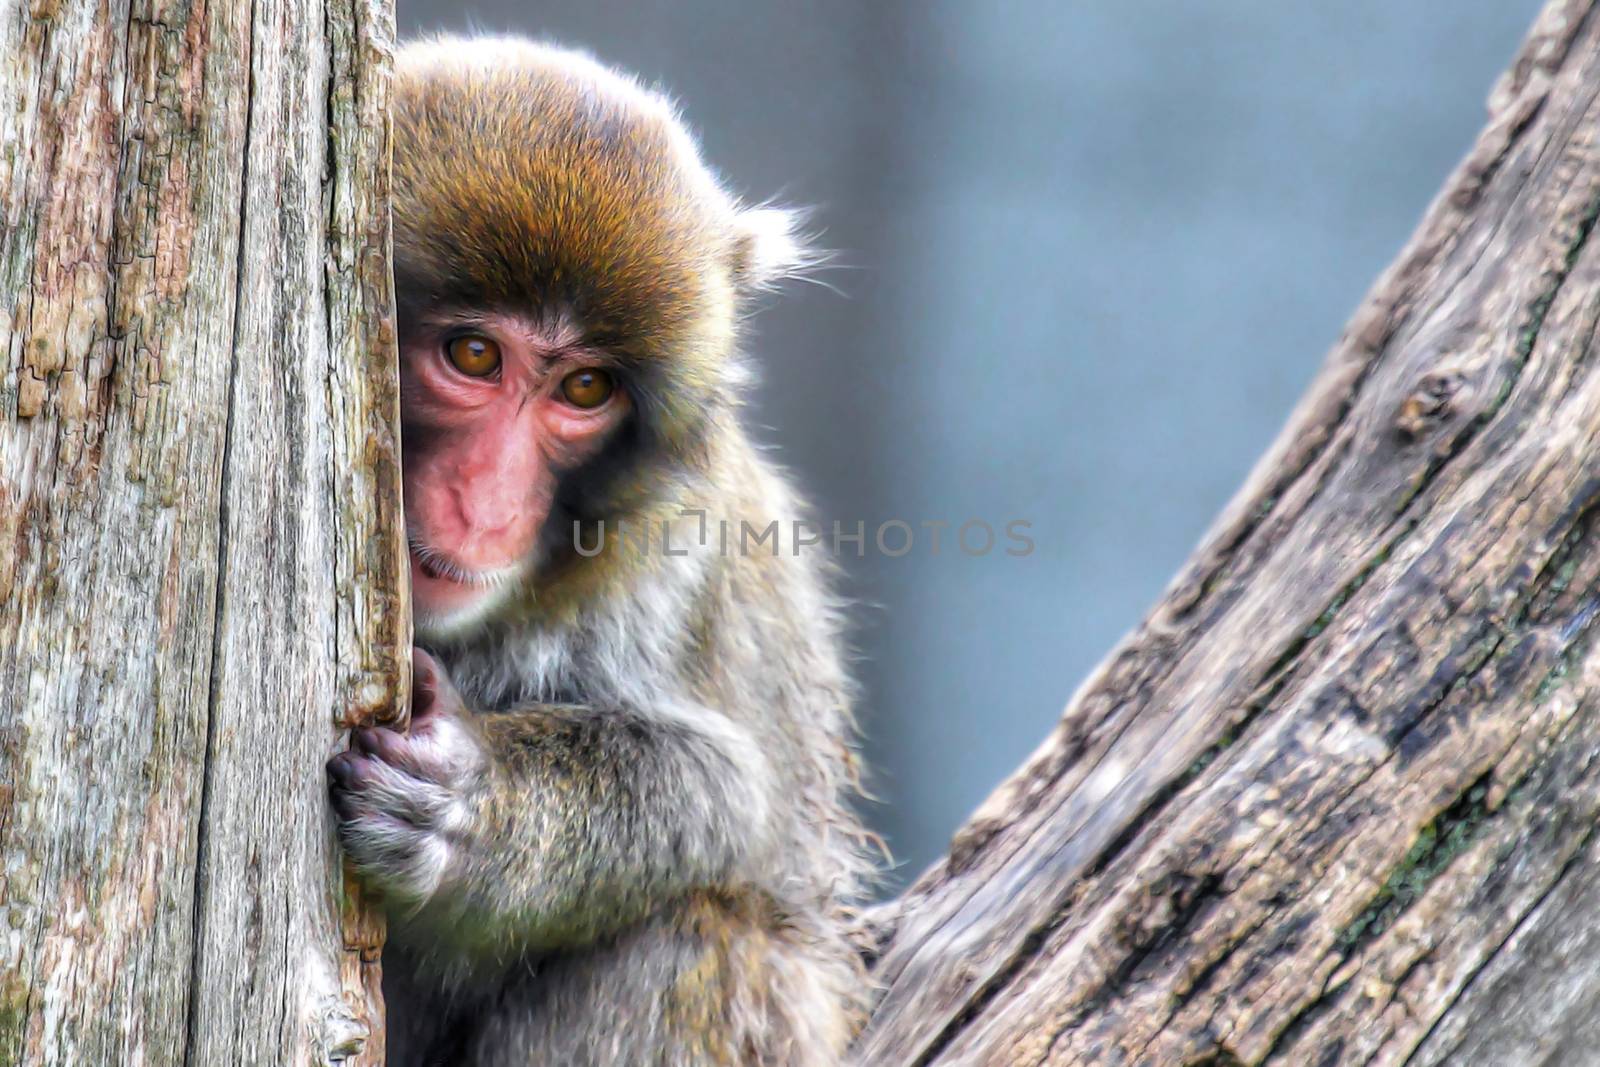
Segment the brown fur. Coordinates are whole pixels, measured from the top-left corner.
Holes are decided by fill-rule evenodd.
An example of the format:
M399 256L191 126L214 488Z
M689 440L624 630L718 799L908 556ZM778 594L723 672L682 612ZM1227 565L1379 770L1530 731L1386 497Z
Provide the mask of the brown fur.
M394 220L396 245L407 248L396 280L402 292L432 304L509 305L520 310L563 309L582 325L586 341L641 366L670 359L672 392L660 397L669 444L685 446L707 400L715 399L733 327L735 283L743 245L735 222L736 206L711 180L666 101L643 92L619 97L606 70L575 70L567 55L511 43L492 46L492 58L464 64L461 51L446 43L407 49L395 101L396 138Z
M597 458L564 476L535 575L477 628L430 642L464 698L437 696L453 732L439 735L421 770L346 759L334 777L345 848L392 902L392 950L385 955L394 1064L743 1065L817 1067L837 1063L869 996L852 937L852 906L869 872L862 829L847 801L857 779L840 613L820 551L723 555L712 539L681 558L659 550L663 523L679 547L693 544L698 524L683 508L705 508L709 524L787 522L802 515L795 495L738 424L743 372L736 328L751 292L804 262L784 213L741 204L716 182L668 102L580 56L523 41L450 39L410 46L399 56L395 137L395 243L402 322L433 309L489 308L556 319L613 359L632 404L627 422ZM592 559L575 551L573 526L596 532L604 524L606 549ZM616 536L618 523L647 528L658 547L642 554Z

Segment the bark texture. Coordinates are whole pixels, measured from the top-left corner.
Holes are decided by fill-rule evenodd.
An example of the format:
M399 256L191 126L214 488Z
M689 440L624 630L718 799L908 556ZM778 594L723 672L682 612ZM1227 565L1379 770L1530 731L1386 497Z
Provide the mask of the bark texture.
M1593 0L1553 0L1490 101L1490 123L1396 263L1375 286L1281 436L1154 611L1079 690L1054 735L980 810L891 915L877 967L884 998L859 1048L867 1064L1600 1064L1600 720L1600 280L1600 19Z
M381 1063L377 952L382 932L346 893L327 813L322 768L350 713L402 706L409 613L404 591L387 199L392 8L385 0L0 0L0 1063L95 1065Z

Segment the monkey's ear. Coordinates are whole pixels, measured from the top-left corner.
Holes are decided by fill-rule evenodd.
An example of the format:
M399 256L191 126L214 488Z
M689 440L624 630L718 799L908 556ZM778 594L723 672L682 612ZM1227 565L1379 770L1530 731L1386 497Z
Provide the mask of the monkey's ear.
M808 246L803 229L805 214L799 210L771 207L755 207L741 210L738 215L734 267L735 280L745 290L770 288L785 278L796 276L819 264L821 257Z

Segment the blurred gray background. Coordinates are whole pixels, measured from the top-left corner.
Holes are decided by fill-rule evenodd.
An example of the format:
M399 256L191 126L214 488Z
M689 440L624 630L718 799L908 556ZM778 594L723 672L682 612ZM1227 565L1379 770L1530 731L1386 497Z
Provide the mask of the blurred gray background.
M1148 608L1276 431L1366 289L1396 252L1481 125L1486 95L1540 6L1539 0L1348 0L1330 5L1264 0L1027 1L627 2L616 0L399 0L402 36L440 29L526 32L582 46L671 90L702 137L708 157L745 196L816 206L815 222L848 267L825 275L842 294L794 284L759 317L755 342L765 372L756 413L760 432L799 475L825 522L1029 521L1037 548L1028 556L930 554L926 540L902 558L845 556L864 694L861 716L877 797L866 813L897 854L891 889L938 857L962 819L1046 734L1079 681Z

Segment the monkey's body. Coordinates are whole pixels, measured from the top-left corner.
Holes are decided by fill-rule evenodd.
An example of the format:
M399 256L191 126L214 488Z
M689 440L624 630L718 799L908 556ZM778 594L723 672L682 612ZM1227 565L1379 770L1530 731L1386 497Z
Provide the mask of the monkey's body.
M402 319L402 408L419 637L437 656L418 659L411 733L367 729L329 766L342 839L359 868L391 901L391 950L384 956L393 1065L821 1065L837 1063L865 1008L867 983L851 934L850 909L866 873L862 831L846 802L856 776L839 619L821 552L742 537L801 517L784 479L748 440L737 418L743 375L734 339L742 295L795 266L797 251L782 212L741 207L712 180L666 103L581 57L518 41L428 43L401 54L396 127L396 260Z
M517 965L489 988L445 997L438 986L409 972L391 977L386 970L415 963L390 949L384 954L391 1065L465 1065L503 1067L543 1064L599 1067L603 1065L788 1064L837 1065L841 1034L826 1031L844 1021L837 1018L809 1019L796 1015L807 1006L820 1007L815 990L785 988L779 977L786 968L801 976L817 963L800 950L779 943L784 934L771 929L766 919L747 916L737 901L684 901L585 950L536 958Z
M837 621L813 559L763 547L739 551L741 520L757 530L792 511L782 486L756 455L736 441L747 485L722 488L730 544L723 554L718 516L707 517L704 546L698 516L678 517L664 549L657 526L642 558L632 536L606 539L635 571L616 601L602 595L567 621L508 630L436 649L470 708L509 710L479 712L480 728L525 784L511 788L494 835L508 847L539 813L520 807L558 789L590 825L569 844L502 849L485 881L506 888L543 880L525 864L550 862L547 852L599 837L604 855L561 857L587 873L549 945L516 946L514 936L466 947L447 929L457 916L399 913L390 926L398 952L385 958L394 1064L570 1065L833 1064L862 1017L866 986L846 911L862 871L860 828L838 799L849 786L848 686L837 651ZM700 807L681 822L681 840L636 841L633 848L665 850L655 862L632 865L630 886L608 885L607 854L641 830L628 824L663 802ZM746 840L721 886L672 886L672 868L691 868L764 822L763 841ZM669 740L712 736L700 753L660 753ZM721 759L728 763L686 787L686 764ZM637 875L643 865L659 869L660 892ZM552 720L575 728L552 742Z

